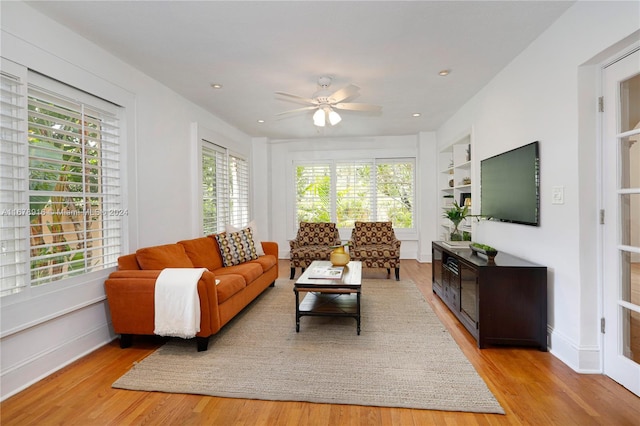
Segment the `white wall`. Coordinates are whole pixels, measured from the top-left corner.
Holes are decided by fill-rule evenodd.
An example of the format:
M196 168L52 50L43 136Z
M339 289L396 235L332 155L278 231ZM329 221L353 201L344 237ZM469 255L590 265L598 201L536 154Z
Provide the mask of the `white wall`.
M412 232L396 230L396 237L402 241L401 250L401 258L419 259L428 262L431 257L430 241L435 238L435 207L433 203L435 187L435 134L426 132L419 135L349 138L326 138L306 140L279 140L269 141L271 200L271 212L270 217L275 218L271 224L271 237L279 244L280 258L289 258L289 240L295 238L297 227L294 209L294 178L293 161L302 160L382 158L407 157L416 158L416 229ZM351 235L351 229L341 229L341 239L348 240Z
M222 135L233 150L248 157L252 154L252 139L108 53L47 18L21 2L2 2L2 43L0 53L6 58L123 106L126 112L123 133L123 162L127 176L125 189L129 212L127 253L144 246L167 243L196 236L191 208L194 204L192 188L196 178L193 157L196 151L192 133L192 122ZM109 271L103 271L63 284L51 284L2 298L2 322L0 326L1 398L5 398L63 366L113 339L104 292L104 280Z
M481 222L474 232L474 239L548 267L549 312L548 321L551 337L551 351L577 371L600 371L598 289L596 263L597 235L597 217L596 118L595 111L598 76L588 61L640 28L639 2L578 2L525 50L437 131L438 144L449 141L466 128L474 127L474 162L536 140L540 141L541 197L540 227L494 222ZM552 186L564 186L565 204L555 205L550 202ZM479 182L480 167L475 167L474 181Z

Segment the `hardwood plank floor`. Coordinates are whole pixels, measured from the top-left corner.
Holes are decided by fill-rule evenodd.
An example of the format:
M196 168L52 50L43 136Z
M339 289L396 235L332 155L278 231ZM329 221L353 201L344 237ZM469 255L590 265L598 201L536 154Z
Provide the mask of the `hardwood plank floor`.
M492 348L479 350L471 336L431 291L431 265L404 259L401 266L401 278L413 281L505 409L506 415L464 413L393 408L234 399L192 395L129 391L112 389L110 384L162 344L162 338L136 338L132 348L121 350L116 340L1 403L0 423L4 426L19 425L297 425L550 425L640 425L640 399L607 377L600 375L584 375L576 373L549 353L527 348ZM386 278L385 270L364 270L364 278ZM285 259L280 265L280 277L286 279L289 274L289 263Z

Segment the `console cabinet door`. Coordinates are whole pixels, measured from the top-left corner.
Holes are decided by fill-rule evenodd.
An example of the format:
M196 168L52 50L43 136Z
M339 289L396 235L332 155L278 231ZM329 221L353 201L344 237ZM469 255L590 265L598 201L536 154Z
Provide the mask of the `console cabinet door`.
M478 285L478 273L476 269L470 267L463 263L460 263L460 310L462 315L462 319L474 330L478 329L479 290Z
M432 288L438 295L442 295L443 277L442 258L443 256L442 251L434 247L432 250Z

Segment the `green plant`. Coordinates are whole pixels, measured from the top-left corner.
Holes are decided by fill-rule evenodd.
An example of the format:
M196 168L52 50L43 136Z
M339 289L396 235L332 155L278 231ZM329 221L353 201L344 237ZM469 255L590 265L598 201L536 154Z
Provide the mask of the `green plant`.
M489 253L493 252L497 252L497 250L491 246L478 243L474 243L476 242L470 244L473 246L477 248Z
M448 219L454 224L454 229L451 235L451 240L461 240L462 237L458 229L459 224L469 215L469 211L467 206L462 207L454 200L452 207L444 212L443 217Z

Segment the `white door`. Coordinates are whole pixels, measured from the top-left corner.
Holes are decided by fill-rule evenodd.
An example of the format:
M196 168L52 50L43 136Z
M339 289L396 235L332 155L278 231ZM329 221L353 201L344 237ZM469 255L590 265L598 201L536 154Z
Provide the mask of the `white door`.
M640 51L636 51L604 69L603 163L602 170L604 219L603 236L603 277L605 330L604 339L604 373L636 394L640 396Z

